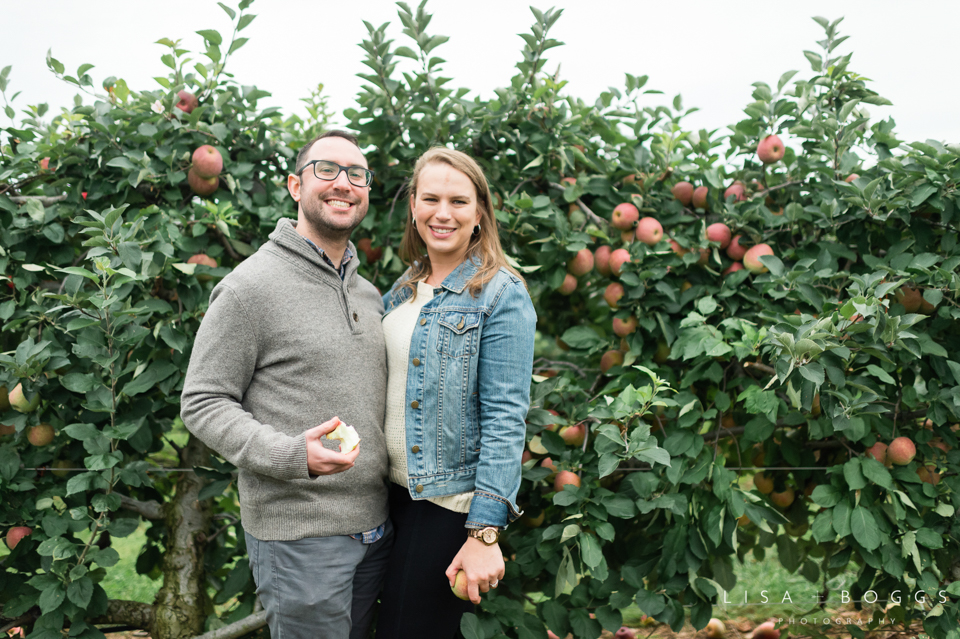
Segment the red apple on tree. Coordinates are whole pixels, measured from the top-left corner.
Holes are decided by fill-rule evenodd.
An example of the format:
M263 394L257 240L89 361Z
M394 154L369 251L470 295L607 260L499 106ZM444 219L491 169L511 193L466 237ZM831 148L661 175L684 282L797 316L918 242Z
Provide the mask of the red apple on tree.
M185 90L180 90L178 93L179 101L174 106L189 114L196 108L199 106L198 98L193 94Z
M622 231L633 229L639 218L639 212L637 208L634 204L625 202L616 206L611 217L611 225Z
M617 350L610 350L601 355L600 366L601 372L605 374L613 367L622 365L624 361L624 352Z
M722 275L726 276L743 269L744 268L741 262L734 262L722 272Z
M759 259L761 256L774 255L773 249L768 245L764 243L760 243L747 250L743 258L743 264L746 269L755 274L760 274L768 271L767 267Z
M726 252L729 258L735 261L742 261L748 249L740 245L740 241L743 236L741 235L736 235L731 240L726 249Z
M683 248L675 239L671 238L667 240L670 245L672 250L677 256L681 257L686 254L689 250Z
M22 539L24 537L32 533L32 528L24 526L17 526L9 529L6 535L6 543L12 552Z
M620 275L624 264L631 261L630 253L625 249L616 249L611 253L610 264L611 273L616 276Z
M736 181L724 191L724 200L734 196L734 201L742 201L746 200L746 193L744 184L742 182Z
M732 238L732 234L730 229L726 224L718 222L710 225L706 229L705 235L707 240L711 242L720 242L720 249L726 249L729 245Z
M595 268L600 275L611 276L610 261L610 257L613 249L610 246L604 245L596 249L594 256L594 262Z
M910 463L916 456L916 448L914 442L907 437L902 436L894 439L887 448L887 458L893 465L905 465Z
M652 246L658 243L663 237L663 228L659 221L651 217L644 217L638 223L636 230L636 238L647 245Z
M760 141L757 148L758 158L765 164L772 164L781 160L785 153L785 147L780 139L777 135L773 134L767 136Z
M690 182L682 181L676 184L672 187L671 191L675 198L685 206L689 206L692 201L694 191L694 187Z
M216 192L219 186L219 177L204 178L197 173L195 168L191 167L187 174L187 182L193 192L200 197L207 197Z
M585 440L586 434L586 426L583 422L577 424L563 427L559 432L560 436L566 444L573 446L581 446Z
M605 300L612 309L617 309L619 300L624 296L625 292L623 285L617 282L613 282L608 285L605 290L603 296Z
M563 295L570 295L577 289L577 281L576 277L569 273L566 273L563 281L557 291Z
M28 428L27 440L34 446L41 447L49 444L53 441L55 434L53 427L49 424L45 423L41 423Z
M572 485L578 488L581 484L581 479L576 473L564 470L557 473L554 483L554 487L557 492L563 491L565 485Z
M612 327L615 334L619 337L625 337L633 333L637 330L639 324L637 319L633 314L625 320L621 320L620 318L614 318L612 321Z
M377 262L381 259L384 250L380 247L373 247L371 238L362 238L356 242L356 248L364 253L369 264L373 264Z
M198 176L207 179L218 176L222 172L223 166L223 159L219 151L211 145L202 145L196 149L192 155L192 166Z
M700 186L695 189L692 196L692 205L697 209L707 209L707 201L709 190L707 186Z
M887 445L881 442L876 442L874 445L866 449L866 454L882 464L886 465L887 461L886 457Z
M567 266L568 271L575 276L583 276L593 269L594 265L594 255L589 249L585 248L578 251L573 258L568 261Z

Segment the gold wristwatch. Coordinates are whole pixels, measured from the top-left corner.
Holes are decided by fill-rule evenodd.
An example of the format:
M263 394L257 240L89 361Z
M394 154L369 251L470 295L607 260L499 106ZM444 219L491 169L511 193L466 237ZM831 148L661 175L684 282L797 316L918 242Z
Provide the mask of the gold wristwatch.
M498 542L500 534L500 528L490 526L479 529L468 529L468 536L478 539L488 546L490 546Z

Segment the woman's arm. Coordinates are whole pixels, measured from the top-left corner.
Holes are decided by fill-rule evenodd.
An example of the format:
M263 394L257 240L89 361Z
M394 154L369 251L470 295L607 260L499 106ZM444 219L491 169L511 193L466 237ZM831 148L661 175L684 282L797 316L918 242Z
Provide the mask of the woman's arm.
M478 371L480 454L474 494L467 522L468 527L477 528L488 526L504 527L519 516L515 503L521 480L521 457L525 443L526 429L525 420L529 407L536 314L523 282L511 281L503 290L490 315L484 322L479 347Z
M526 433L525 418L528 411L536 316L532 303L522 282L511 281L504 289L483 326L479 348L478 379L480 411L480 458L477 471L476 485L467 522L469 528L492 526L502 528L518 516L515 503L521 480L521 459ZM480 593L495 587L504 574L504 563L499 544L486 545L480 540L468 537L445 573L452 587L457 574L462 569L466 574L468 595L474 604L480 603Z

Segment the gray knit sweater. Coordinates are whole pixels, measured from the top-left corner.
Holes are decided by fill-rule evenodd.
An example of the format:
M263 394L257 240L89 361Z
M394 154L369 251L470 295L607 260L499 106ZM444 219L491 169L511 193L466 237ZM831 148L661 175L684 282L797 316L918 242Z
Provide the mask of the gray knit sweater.
M182 394L181 415L188 430L238 468L242 523L246 531L261 540L284 540L357 533L375 528L387 519L386 480L388 464L383 430L386 382L385 346L381 327L382 301L375 287L357 274L357 260L350 261L344 280L298 235L293 220L281 219L268 242L215 286L208 309L196 337ZM362 440L356 465L346 472L312 478L308 474L304 431L335 416L356 428ZM337 441L326 445L336 451Z

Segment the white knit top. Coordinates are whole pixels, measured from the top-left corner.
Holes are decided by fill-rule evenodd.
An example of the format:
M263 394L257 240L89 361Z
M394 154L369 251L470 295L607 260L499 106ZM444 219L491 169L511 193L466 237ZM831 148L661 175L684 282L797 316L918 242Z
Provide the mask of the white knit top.
M434 297L434 288L424 282L418 282L416 297L400 305L383 318L382 325L386 345L388 374L385 433L389 463L389 480L407 488L407 450L405 424L407 370L409 363L410 343L423 306ZM468 514L473 493L467 492L446 496L428 498L427 500L451 511Z

